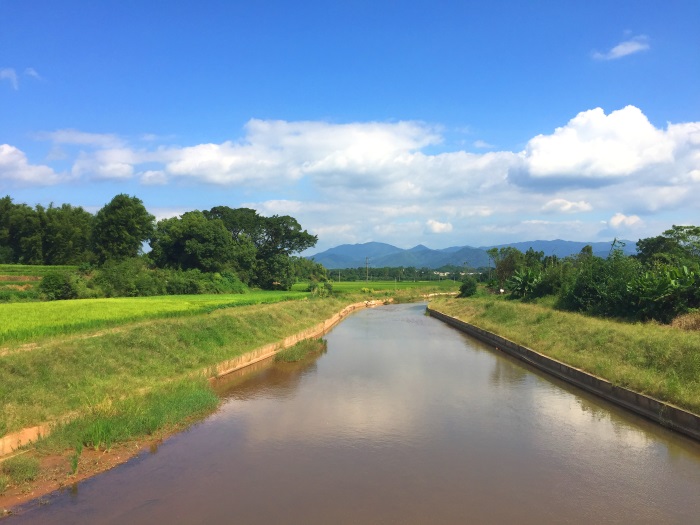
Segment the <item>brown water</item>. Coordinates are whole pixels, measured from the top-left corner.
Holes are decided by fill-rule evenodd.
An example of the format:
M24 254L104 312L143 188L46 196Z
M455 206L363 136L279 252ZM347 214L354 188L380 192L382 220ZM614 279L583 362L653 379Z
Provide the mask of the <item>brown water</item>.
M213 417L166 442L156 451L53 497L49 505L35 506L7 520L8 524L31 523L168 523L319 524L394 523L398 524L503 523L532 524L553 523L700 523L700 445L532 371L424 314L424 305L413 304L366 310L351 316L328 335L328 351L320 357L297 364L268 363L219 385L227 401Z

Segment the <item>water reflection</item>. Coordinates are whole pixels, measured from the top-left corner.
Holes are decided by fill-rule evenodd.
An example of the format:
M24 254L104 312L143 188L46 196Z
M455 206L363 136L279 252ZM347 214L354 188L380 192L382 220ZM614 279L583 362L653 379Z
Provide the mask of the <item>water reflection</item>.
M700 446L543 376L423 314L423 305L399 305L355 313L328 334L328 353L293 365L265 362L224 379L216 386L227 400L218 412L201 424L161 445L157 455L147 455L81 485L78 493L13 519L9 523L307 523L693 523L700 511Z

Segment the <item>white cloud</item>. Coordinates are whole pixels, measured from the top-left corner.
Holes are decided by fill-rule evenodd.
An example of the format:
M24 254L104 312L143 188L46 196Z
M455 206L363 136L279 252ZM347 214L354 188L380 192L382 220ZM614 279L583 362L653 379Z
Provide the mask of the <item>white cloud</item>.
M141 183L145 185L164 185L168 183L167 175L161 170L148 170L144 172L139 174Z
M560 198L549 200L545 205L542 206L541 210L548 213L552 212L565 213L571 213L584 212L592 210L592 206L587 202L582 200L582 201L573 202Z
M447 233L452 231L453 227L451 223L447 222L445 223L430 219L426 224L427 231L431 233Z
M419 122L363 123L294 122L250 120L241 138L220 143L166 146L138 139L138 149L117 135L66 129L36 136L52 142L51 159L62 163L72 158L72 175L85 183L92 179L108 179L117 184L171 185L173 193L195 190L201 195L211 194L211 206L219 204L225 189L228 205L253 207L264 215L291 214L310 232L333 239L327 243L382 241L406 247L426 241L425 236L440 233L440 242L454 244L490 244L536 238L564 238L593 241L597 235L616 235L612 227L631 228L637 233L661 223L652 216L674 213L674 219L697 215L697 196L700 192L700 122L670 123L657 129L637 107L629 106L607 114L599 108L582 112L552 132L533 137L522 152L494 151L475 153L460 150L432 153L442 140L439 128ZM24 184L44 184L40 177L26 174L42 173L58 177L48 166L31 166L22 153L24 165L13 160L13 173L25 172L21 179ZM587 221L541 221L545 214L569 214L584 213ZM610 219L617 211L626 218ZM249 206L235 199L250 200Z
M29 68L25 68L24 73L26 75L36 79L37 80L43 80L43 79L35 69L31 67L27 67Z
M495 146L485 141L481 140L475 140L477 141L473 142L473 146L476 148L483 149L493 149Z
M532 178L562 177L600 179L626 177L657 165L669 164L674 161L674 151L677 141L670 132L665 132L654 127L640 110L632 105L606 115L601 108L582 112L550 135L539 135L530 140L521 156L526 171Z
M10 84L14 90L19 90L19 84L17 75L16 71L12 68L2 68L0 71L0 80L8 80Z
M8 144L0 144L0 183L7 181L17 184L24 185L38 185L38 186L55 184L61 181L61 176L55 173L51 167L40 165L31 165L28 161L26 155L20 150Z
M646 35L639 35L618 44L605 53L598 52L594 52L592 57L598 60L614 60L633 54L649 50L650 49L649 40Z
M641 219L637 215L633 215L627 216L621 213L616 213L609 221L610 226L614 228L628 227L638 225L641 223Z
M99 148L111 148L124 146L125 142L117 136L113 134L104 134L84 132L73 129L63 129L50 132L43 132L36 135L39 140L48 140L58 144L80 145L91 146Z

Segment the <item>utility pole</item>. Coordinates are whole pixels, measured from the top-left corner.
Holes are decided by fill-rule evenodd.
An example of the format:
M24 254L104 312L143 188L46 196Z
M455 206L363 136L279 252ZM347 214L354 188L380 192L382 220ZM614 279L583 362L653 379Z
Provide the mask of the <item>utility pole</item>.
M369 278L368 269L368 265L369 257L366 257L366 282L368 282L368 276Z

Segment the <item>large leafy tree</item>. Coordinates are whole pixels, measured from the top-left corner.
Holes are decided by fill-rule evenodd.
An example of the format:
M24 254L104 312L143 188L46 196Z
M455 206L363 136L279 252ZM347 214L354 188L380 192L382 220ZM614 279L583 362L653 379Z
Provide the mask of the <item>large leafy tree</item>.
M97 212L94 219L92 235L92 247L98 262L102 263L111 259L120 259L137 256L141 253L143 243L153 235L155 219L153 215L149 214L140 199L123 194L118 194L110 202Z
M318 238L302 229L297 220L290 216L279 216L265 217L260 215L254 210L247 208L234 209L224 206L219 206L203 213L211 220L221 219L237 247L236 266L243 280L264 288L291 288L294 272L290 259L292 255L315 245Z
M43 264L42 239L43 233L40 215L41 207L38 211L25 204L14 204L8 196L0 200L0 261L25 264Z
M92 254L90 250L90 242L94 216L80 207L74 207L68 204L64 204L59 207L54 207L52 203L48 208L41 210L41 220L43 227L43 248L44 264L55 265L64 265L77 264L90 261Z
M220 219L209 220L201 211L192 211L177 217L159 221L150 242L152 248L151 257L157 266L176 268L185 270L192 269L197 269L207 272L216 272L235 267L236 246L230 234Z

